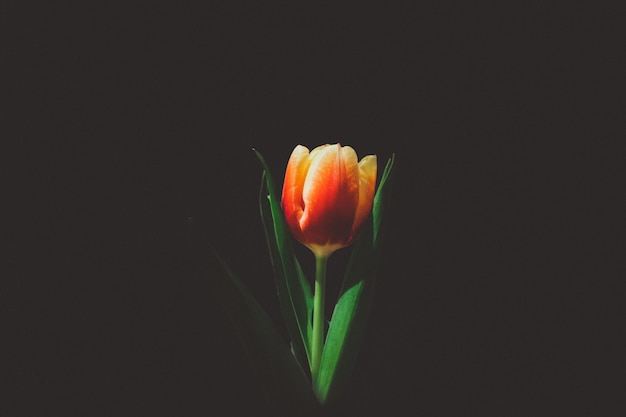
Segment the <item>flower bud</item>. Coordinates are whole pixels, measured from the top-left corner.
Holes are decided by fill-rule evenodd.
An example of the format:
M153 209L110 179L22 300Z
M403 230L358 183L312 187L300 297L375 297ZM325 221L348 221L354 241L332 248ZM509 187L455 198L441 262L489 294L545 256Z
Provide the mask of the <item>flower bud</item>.
M335 251L353 243L372 208L376 182L377 168L377 160L375 155L364 156L359 163L355 150L349 146L333 145L326 144L318 147L309 152L309 149L301 145L296 146L289 159L286 170L282 196L282 206L286 222L293 236L312 251L316 257L328 257Z

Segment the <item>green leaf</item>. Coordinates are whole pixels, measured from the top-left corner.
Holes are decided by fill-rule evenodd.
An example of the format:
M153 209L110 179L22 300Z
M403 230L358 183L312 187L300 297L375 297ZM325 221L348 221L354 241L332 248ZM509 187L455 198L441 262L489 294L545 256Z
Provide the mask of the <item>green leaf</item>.
M261 387L265 391L271 407L277 412L303 412L317 409L319 405L306 375L291 353L288 343L283 339L271 319L240 280L217 254L213 251L209 260L215 264L211 269L219 272L213 275L212 288L216 298L221 304L232 324L262 382Z
M371 215L355 244L347 267L338 301L334 309L324 347L317 384L314 388L321 403L327 403L337 397L348 383L364 334L372 302L377 269L380 257L384 227L391 195L394 160L394 155L388 161L375 196Z
M266 162L260 153L254 150L264 169L259 201L262 218L275 276L279 302L286 327L291 339L293 352L304 369L309 369L311 358L312 319L313 299L310 285L294 253L291 236L284 219L279 199L276 192L276 187Z

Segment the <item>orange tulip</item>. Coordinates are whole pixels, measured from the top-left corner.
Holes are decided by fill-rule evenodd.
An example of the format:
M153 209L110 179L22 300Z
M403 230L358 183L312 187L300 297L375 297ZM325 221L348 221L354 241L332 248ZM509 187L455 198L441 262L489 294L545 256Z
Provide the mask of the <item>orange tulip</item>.
M364 156L359 163L355 150L349 146L333 145L326 144L318 147L309 152L308 148L298 144L293 151L288 162L283 186L282 203L283 210L288 227L295 238L310 249L318 257L328 257L335 251L353 243L372 208L377 172L377 160L375 155Z

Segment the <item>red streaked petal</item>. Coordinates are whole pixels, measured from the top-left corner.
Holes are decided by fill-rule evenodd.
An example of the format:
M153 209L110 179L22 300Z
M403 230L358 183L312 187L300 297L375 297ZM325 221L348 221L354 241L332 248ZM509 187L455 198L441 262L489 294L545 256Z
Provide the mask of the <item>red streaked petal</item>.
M351 147L342 147L339 144L316 149L306 176L303 190L304 214L300 220L301 229L308 242L320 245L342 243L348 244L350 238L355 212L358 205L359 177L358 161L356 153Z
M304 207L304 203L302 199L302 191L307 171L310 164L309 153L309 149L301 145L297 145L293 150L287 165L282 195L282 203L285 219L292 232L299 240L303 239L299 225L299 221L302 216Z

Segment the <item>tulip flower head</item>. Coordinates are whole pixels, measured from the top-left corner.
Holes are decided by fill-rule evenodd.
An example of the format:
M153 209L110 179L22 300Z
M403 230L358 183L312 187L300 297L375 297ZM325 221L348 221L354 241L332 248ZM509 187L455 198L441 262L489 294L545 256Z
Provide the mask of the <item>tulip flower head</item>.
M283 188L282 206L286 222L293 236L312 251L316 257L328 257L335 251L354 242L362 226L369 215L372 207L376 183L377 169L377 159L375 155L364 156L359 162L355 150L349 146L324 144L310 151L305 146L299 145L295 147L288 161Z

